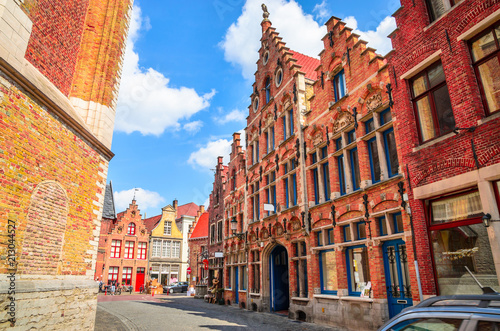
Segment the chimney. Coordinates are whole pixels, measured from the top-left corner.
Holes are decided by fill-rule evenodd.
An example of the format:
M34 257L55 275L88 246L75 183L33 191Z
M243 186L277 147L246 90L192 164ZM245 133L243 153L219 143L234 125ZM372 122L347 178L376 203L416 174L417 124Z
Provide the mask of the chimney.
M173 202L173 207L176 211L178 206L178 201L176 198Z
M217 161L218 159L218 165L222 165L223 163L223 157L222 156L218 156Z
M200 207L201 214L203 214L205 211L205 207L206 206L202 205Z

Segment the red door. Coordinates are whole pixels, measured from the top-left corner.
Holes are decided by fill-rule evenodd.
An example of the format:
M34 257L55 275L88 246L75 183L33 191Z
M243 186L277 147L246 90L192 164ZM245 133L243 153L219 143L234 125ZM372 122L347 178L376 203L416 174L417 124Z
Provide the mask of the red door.
M144 285L145 273L145 268L137 268L136 280L135 287L135 291L137 292L141 291L140 290L141 285Z

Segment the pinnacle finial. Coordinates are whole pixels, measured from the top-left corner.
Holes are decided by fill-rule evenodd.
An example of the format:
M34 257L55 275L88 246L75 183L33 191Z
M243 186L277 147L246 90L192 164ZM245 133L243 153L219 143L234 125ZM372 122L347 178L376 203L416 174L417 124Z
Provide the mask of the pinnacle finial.
M262 4L263 16L264 20L262 21L269 21L268 16L269 18L269 13L266 5L264 3Z

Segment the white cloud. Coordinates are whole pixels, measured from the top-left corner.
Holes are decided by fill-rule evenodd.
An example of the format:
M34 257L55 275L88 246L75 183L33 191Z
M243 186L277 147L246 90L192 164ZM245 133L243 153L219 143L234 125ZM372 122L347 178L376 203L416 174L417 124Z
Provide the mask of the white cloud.
M318 20L324 20L330 17L331 15L327 7L327 3L326 0L323 0L320 4L316 4L313 9L313 13L315 13L315 18Z
M239 109L235 109L223 116L214 118L215 121L220 124L225 124L229 122L244 122L246 121L247 113L246 111L238 110Z
M195 121L187 123L182 128L192 134L194 134L198 132L201 128L203 126L203 122L201 120Z
M117 113L115 123L115 130L130 133L137 131L145 135L149 134L160 135L168 128L177 129L182 126L179 122L189 119L193 115L209 106L215 91L201 95L191 88L185 87L170 87L170 80L161 73L151 68L140 68L139 63L139 55L134 49L134 45L143 30L150 28L149 21L141 16L141 8L134 4L125 55L119 96L117 106Z
M363 31L356 28L358 24L356 18L352 16L349 16L342 20L347 24L348 27L352 28L354 33L358 34L361 36L360 38L368 42L368 46L377 49L377 53L384 55L388 53L392 49L391 40L387 37L396 27L396 23L394 18L390 16L385 17L380 23L375 30Z
M229 158L231 150L232 136L230 139L226 139L220 138L216 140L209 141L206 145L201 147L196 151L191 154L187 162L194 167L199 167L203 168L207 170L214 169L217 163L217 156L223 156L223 163L227 165L229 161ZM240 144L245 150L245 134L244 130L240 130Z
M140 210L144 211L150 208L156 208L160 207L165 203L165 199L157 192L149 191L138 187L137 192L136 189L122 190L124 191L114 192L114 198L115 206L118 212L124 211L128 208L131 203L135 193L136 202Z
M294 0L267 0L266 3L270 14L269 18L289 48L313 57L317 57L323 46L321 39L326 33L326 28L315 21L313 16L305 13L300 5ZM262 31L260 24L262 20L262 11L261 6L262 0L247 0L243 8L243 12L236 22L231 25L219 45L224 51L225 60L236 66L241 67L244 78L251 80L256 69L256 64Z

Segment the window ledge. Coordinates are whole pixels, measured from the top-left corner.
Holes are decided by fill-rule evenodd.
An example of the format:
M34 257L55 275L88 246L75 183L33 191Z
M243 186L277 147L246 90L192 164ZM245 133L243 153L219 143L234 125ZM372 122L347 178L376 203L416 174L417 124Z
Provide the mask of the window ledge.
M500 111L496 113L488 116L488 117L483 118L477 121L477 124L480 125L487 123L493 120L499 119L500 117Z
M333 202L332 201L331 198L330 200L319 203L313 206L309 207L309 210L312 210L329 204Z
M424 33L426 31L436 24L445 17L452 11L461 4L465 2L466 1L460 1L460 3L458 3L448 9L445 13L425 27L423 29Z
M313 298L320 299L339 300L342 298L337 295L320 294L317 294L313 295Z
M244 290L238 290L239 293L246 293L247 292L246 289Z
M413 151L411 152L416 152L431 146L443 141L456 135L455 134L454 132L450 132L450 133L444 135L440 137L436 138L417 147L413 148Z
M298 301L302 301L307 302L311 300L308 298L297 297L293 297L290 299Z
M260 299L261 295L260 293L250 293L250 296L255 297L259 297Z
M275 214L272 214L263 218L263 221L267 221L272 219L272 218L277 216L277 213L273 213Z
M343 100L348 98L349 94L350 93L346 93L344 96L337 101L335 102L334 100L334 103L330 106L329 107L330 111L331 110L337 105L343 101Z
M367 191L371 189L380 185L386 184L386 183L396 179L403 179L403 175L399 174L391 177L377 182L367 186L364 189L364 191Z
M260 162L257 162L253 164L249 167L248 166L248 171L250 171L257 167L257 164L258 166Z
M230 288L224 288L225 291L232 291L232 289Z
M275 149L272 150L268 153L262 157L262 161L263 161L272 155L275 151Z
M339 300L348 301L354 301L367 302L371 303L375 301L373 300L375 299L362 297L352 296L344 296L339 298L341 299Z
M284 209L279 212L280 214L280 215L287 212L291 212L290 211L299 207L299 204L292 206L288 208Z
M278 148L280 148L289 141L294 139L292 138L295 138L295 133L293 134L283 141L283 142L279 144Z

